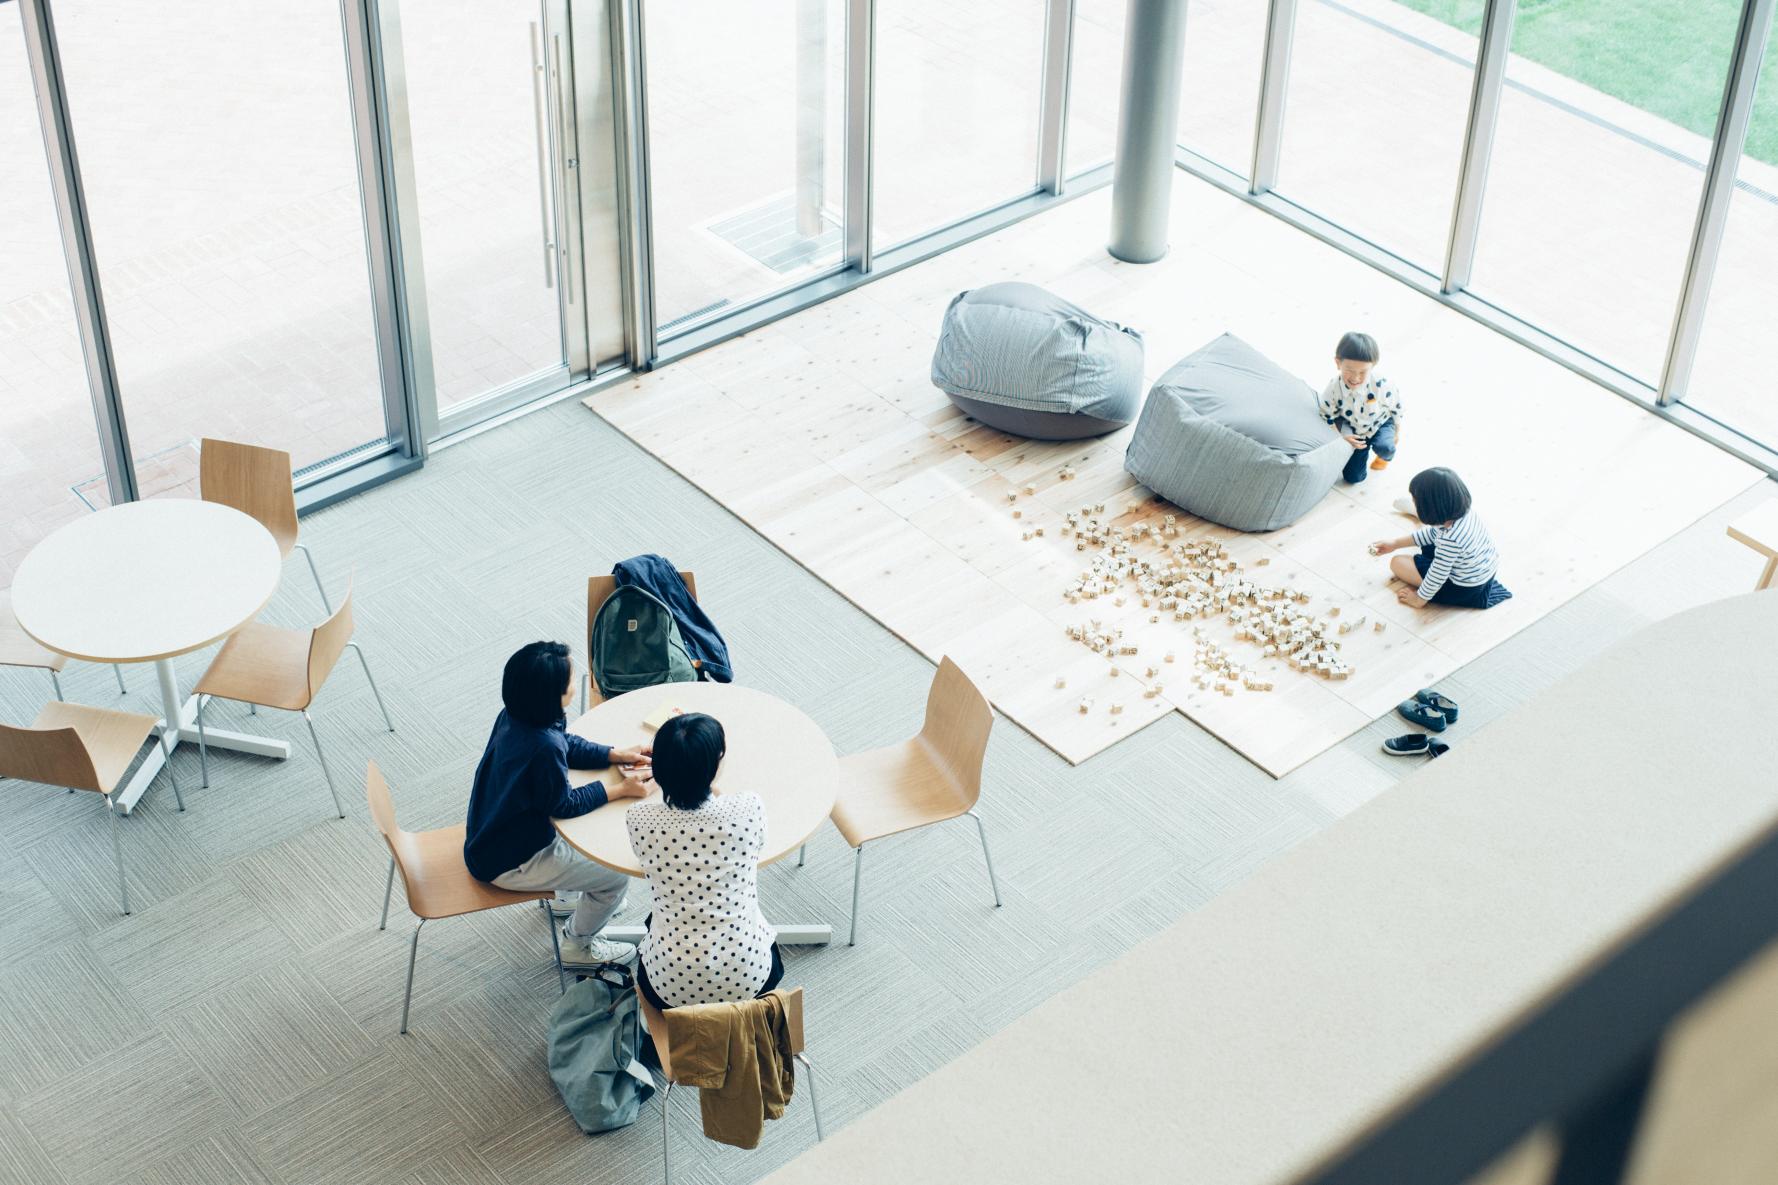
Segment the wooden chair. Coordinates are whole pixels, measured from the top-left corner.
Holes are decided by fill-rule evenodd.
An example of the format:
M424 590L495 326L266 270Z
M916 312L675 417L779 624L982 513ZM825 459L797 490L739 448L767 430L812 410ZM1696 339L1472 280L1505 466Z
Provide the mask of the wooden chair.
M864 844L897 833L967 815L976 822L996 907L1002 905L983 823L977 810L985 751L994 715L988 700L948 656L941 661L930 690L923 729L909 741L840 758L841 775L832 821L855 853L851 930L847 945L855 945L859 911Z
M200 499L229 506L257 519L274 537L284 559L295 549L303 552L327 613L333 611L310 549L300 542L291 457L287 451L204 437L200 445Z
M65 656L42 647L23 630L12 613L9 594L0 590L0 666L44 669L50 676L57 701L63 700L64 696L59 680L59 674L69 661ZM111 663L121 694L127 694L120 668Z
M461 824L416 833L400 829L388 786L375 762L367 762L367 798L372 819L391 853L379 930L386 930L394 877L399 869L410 911L418 918L411 937L399 1033L407 1034L418 939L425 922L535 901L542 905L554 950L560 986L565 990L566 980L562 966L556 927L547 907L554 891L508 891L477 880L466 867L463 852L467 825Z
M666 1084L662 1096L662 1139L664 1175L667 1185L671 1185L670 1136L669 1128L671 1091L675 1084L666 1021L660 1010L654 1008L638 988L637 995L640 1008L652 1044L660 1064L660 1073ZM813 1065L806 1053L804 1023L803 990L798 988L783 989L791 1049L794 1058L805 1070L818 1143L823 1139Z
M607 599L616 591L617 585L614 577L608 574L590 577L588 581L587 612L588 661L583 676L580 708L583 713L593 704L602 702L603 696L594 684L591 673L591 633L597 613ZM697 600L697 588L694 574L689 571L679 571L680 575L693 599Z
M253 621L230 636L196 686L202 784L208 787L204 708L206 696L299 712L307 723L338 817L346 817L308 709L346 648L355 649L389 731L395 731L359 645L350 640L354 629L350 585L340 608L313 630L288 630Z
M109 811L122 911L127 916L131 911L121 840L119 812L114 796L139 752L160 720L156 717L59 702L47 704L28 728L0 725L0 776L100 793ZM184 811L182 797L170 761L164 767L172 783L178 809Z

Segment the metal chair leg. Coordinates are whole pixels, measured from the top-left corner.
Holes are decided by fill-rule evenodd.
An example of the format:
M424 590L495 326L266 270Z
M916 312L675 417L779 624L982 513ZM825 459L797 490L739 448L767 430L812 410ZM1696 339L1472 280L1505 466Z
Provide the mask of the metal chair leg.
M339 798L314 724L309 712L305 709L301 713L307 724L331 795L336 809L337 817L343 819L345 814Z
M799 854L797 863L797 867L802 868L806 862L806 843L799 847Z
M555 962L558 973L559 988L560 994L566 994L567 978L560 951L560 937L553 913L547 900L540 899L539 904L543 911L550 934Z
M121 672L121 667L116 664L111 664L119 689L120 694L124 695L128 695L128 690Z
M51 679L55 695L58 701L66 702L63 692L59 679L59 674L52 669L47 671Z
M400 1033L407 1034L418 939L426 920L420 917L417 921L410 940L410 952L406 975Z
M582 714L586 713L589 694L590 676L590 672L584 673L581 681L580 704L580 710Z
M206 696L199 694L196 698L196 720L199 733L200 745L201 786L208 789L209 785L207 767L207 742L205 730L203 713Z
M392 887L396 869L394 856L391 854L386 879L385 894L378 930L386 930L387 920L392 894Z
M106 794L105 800L108 811L111 817L111 828L122 910L123 914L127 915L131 913L129 894L121 842L121 820L115 804L111 796Z
M810 1101L814 1119L818 1143L824 1139L817 1094L814 1069L811 1061L804 1052L795 1055L796 1060L801 1062L807 1072Z
M346 645L356 652L367 679L385 722L388 731L395 731L394 726L385 706L361 648L356 642L350 642Z
M663 1174L666 1185L671 1185L670 1138L669 1122L670 1118L670 1095L673 1085L670 1079L666 1081L661 1097L662 1105L662 1134Z
M332 612L331 605L311 552L307 546L300 543L293 544L293 549L302 551L310 569L325 608L330 616Z
M257 716L257 705L249 702L249 714Z
M860 844L855 850L855 863L851 925L848 941L848 946L855 945L858 920L862 866L862 858L864 845Z
M185 808L176 774L173 769L173 756L176 749L176 744L173 738L174 734L170 732L163 737L165 758L163 767L168 777L174 793L178 811L183 812Z
M996 908L1000 908L1002 903L998 888L988 844L985 833L985 827L981 818L972 808L967 814L974 819L977 826Z

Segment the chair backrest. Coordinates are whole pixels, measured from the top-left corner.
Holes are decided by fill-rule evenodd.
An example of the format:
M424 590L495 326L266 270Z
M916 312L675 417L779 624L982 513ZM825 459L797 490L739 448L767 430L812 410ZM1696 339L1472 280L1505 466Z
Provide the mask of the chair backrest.
M591 672L591 637L593 626L599 610L605 602L616 590L617 584L614 576L606 574L593 576L588 578L586 633L588 644L586 672ZM693 599L697 600L697 588L693 572L681 570L679 574ZM589 680L591 694L589 705L600 701L604 697L595 680Z
M673 1080L671 1054L667 1037L667 1027L663 1014L653 1006L638 988L637 995L641 1012L661 1065L662 1076L669 1081ZM786 1021L792 1056L803 1053L806 1049L804 1022L803 989L799 987L779 990L785 1001Z
M0 591L0 665L27 667L39 667L51 670L60 670L66 660L44 648L28 635L18 623L11 609L9 592Z
M36 729L0 725L0 776L103 793L91 755L77 731L71 727Z
M373 761L367 761L367 798L371 817L379 832L394 850L394 837L402 834L398 825L390 791L378 765Z
M933 756L955 782L967 804L972 807L979 798L985 753L994 717L989 701L961 669L947 656L942 658L930 689L925 718L920 737Z
M312 630L308 664L308 685L311 698L317 694L353 636L355 626L352 608L352 587L349 579L346 593L339 606L330 617Z
M255 518L272 533L286 555L298 537L291 456L286 451L205 437L200 444L200 498L232 507Z

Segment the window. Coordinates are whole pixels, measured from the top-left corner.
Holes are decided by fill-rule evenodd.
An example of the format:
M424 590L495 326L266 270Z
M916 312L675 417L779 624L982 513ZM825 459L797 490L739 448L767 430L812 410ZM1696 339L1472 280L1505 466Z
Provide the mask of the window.
M1309 0L1299 6L1288 82L1277 193L1434 274L1442 271L1472 87L1477 37L1397 4L1368 5L1362 12L1339 3Z
M1702 187L1702 180L1737 23L1739 4L1644 0L1621 5L1521 4L1517 15L1470 289L1477 295L1651 386L1659 380Z
M191 490L196 480L196 439L211 435L287 449L299 469L387 437L379 379L339 12L330 5L263 4L232 9L227 20L200 0L118 5L97 0L57 0L57 30L125 411L143 494Z
M1028 0L878 0L874 111L874 249L879 251L1035 191L1045 6Z
M1126 5L1123 0L1077 0L1071 51L1071 70L1066 153L1066 173L1072 176L1112 160L1118 127Z
M838 265L843 255L844 4L837 0L758 0L748 3L649 3L646 10L647 98L656 316L660 336Z
M9 12L0 23L0 159L8 163L0 172L0 353L0 527L0 589L10 587L15 569L36 541L90 508L107 500L90 394L86 379L25 50L18 21Z
M1245 177L1249 176L1264 54L1267 5L1259 0L1192 0L1187 12L1179 132L1181 145Z

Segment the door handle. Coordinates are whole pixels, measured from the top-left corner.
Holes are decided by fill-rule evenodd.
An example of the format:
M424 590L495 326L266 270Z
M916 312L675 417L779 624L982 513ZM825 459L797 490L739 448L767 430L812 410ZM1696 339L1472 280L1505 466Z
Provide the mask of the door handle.
M555 288L556 248L551 202L552 180L547 159L549 134L545 100L545 83L540 26L534 20L530 25L531 54L533 70L533 83L540 210L543 242L545 288Z
M573 133L574 124L571 118L571 86L563 68L561 34L552 34L552 41L560 152L564 168L560 177L561 191L566 201L573 201L576 187L570 188L570 174L577 164L570 137ZM575 301L574 260L575 253L574 244L560 244L563 285L568 304L573 305Z

